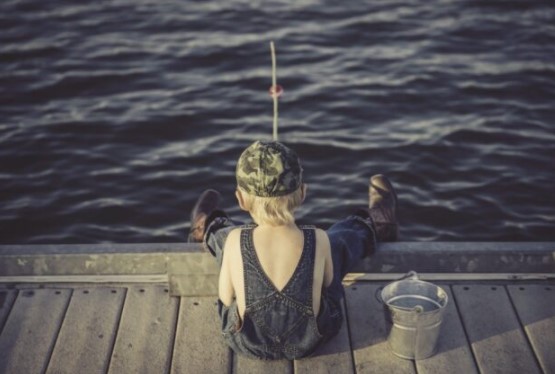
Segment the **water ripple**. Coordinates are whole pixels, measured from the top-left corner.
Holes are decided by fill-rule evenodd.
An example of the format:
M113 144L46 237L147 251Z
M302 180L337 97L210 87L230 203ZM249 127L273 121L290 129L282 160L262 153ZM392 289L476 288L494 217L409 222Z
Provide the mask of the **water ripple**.
M302 155L309 192L307 202L299 211L300 221L325 226L367 202L368 176L387 172L399 190L402 240L554 240L555 202L552 191L555 171L551 165L555 156L555 108L555 6L549 2L467 2L406 0L340 3L318 0L267 3L238 0L229 3L128 0L76 4L68 1L6 0L0 3L0 229L3 243L171 242L185 239L189 211L201 190L213 186L224 193L224 206L237 219L248 219L237 207L233 198L235 162L242 149L256 139L271 137L272 107L267 91L270 81L269 39L277 42L279 79L286 91L280 102L280 135Z

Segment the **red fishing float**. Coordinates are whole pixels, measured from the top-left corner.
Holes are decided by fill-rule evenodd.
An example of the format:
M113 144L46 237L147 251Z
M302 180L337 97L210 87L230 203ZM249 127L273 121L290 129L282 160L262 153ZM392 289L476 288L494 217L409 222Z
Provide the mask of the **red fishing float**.
M271 97L280 97L282 94L284 90L282 86L280 85L274 85L276 86L271 86L269 89L269 93Z

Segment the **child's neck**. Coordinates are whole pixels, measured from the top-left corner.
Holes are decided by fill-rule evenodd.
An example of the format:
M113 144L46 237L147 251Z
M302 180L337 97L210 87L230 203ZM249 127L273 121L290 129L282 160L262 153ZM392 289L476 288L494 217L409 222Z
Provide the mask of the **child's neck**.
M257 228L264 230L284 231L291 230L298 230L298 227L295 222L283 225L277 225L277 226L266 224L258 224Z

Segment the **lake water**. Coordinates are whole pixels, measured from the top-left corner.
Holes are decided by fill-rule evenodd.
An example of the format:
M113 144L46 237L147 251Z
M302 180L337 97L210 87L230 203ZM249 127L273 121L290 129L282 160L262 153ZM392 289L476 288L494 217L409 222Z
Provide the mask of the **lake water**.
M234 204L234 165L242 150L256 139L271 139L272 120L270 39L276 42L279 82L286 91L280 99L280 140L297 150L302 159L309 190L306 204L298 211L300 221L325 227L367 202L368 177L379 172L388 174L397 188L400 201L401 240L484 241L555 241L555 4L551 1L367 1L345 2L319 1L165 1L123 0L86 2L51 0L0 1L0 243L31 243L176 242L185 240L190 210L204 188L217 188L224 194L224 206L236 219L247 219Z

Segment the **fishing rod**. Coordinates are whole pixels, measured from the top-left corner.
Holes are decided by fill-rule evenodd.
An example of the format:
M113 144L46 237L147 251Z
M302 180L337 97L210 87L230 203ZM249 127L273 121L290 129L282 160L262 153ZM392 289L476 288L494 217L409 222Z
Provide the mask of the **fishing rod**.
M283 87L277 84L276 61L275 45L273 41L271 41L270 44L272 63L272 85L269 90L269 92L273 99L273 107L274 111L273 118L273 140L278 142L278 100L279 96L283 93Z

